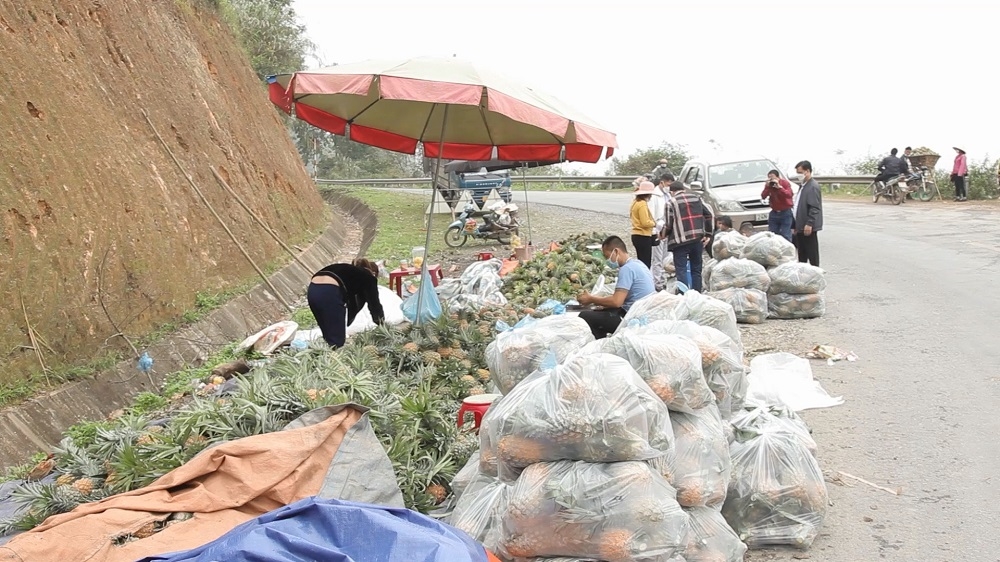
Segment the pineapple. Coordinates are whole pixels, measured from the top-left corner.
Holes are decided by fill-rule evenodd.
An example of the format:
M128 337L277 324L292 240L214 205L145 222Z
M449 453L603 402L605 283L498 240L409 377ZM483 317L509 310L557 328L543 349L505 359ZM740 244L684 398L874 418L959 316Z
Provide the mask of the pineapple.
M680 505L688 507L695 507L704 504L705 481L700 478L685 478L682 484L678 486L677 500Z
M185 447L191 447L198 446L202 445L206 443L206 438L199 434L194 434L187 438L185 442Z
M436 505L443 503L447 497L447 491L445 487L437 483L433 483L426 487L426 492L433 497Z
M490 370L480 368L476 370L478 378L482 382L489 382L491 378Z
M94 488L94 481L89 478L82 478L73 482L72 487L83 496L89 496L93 492Z
M420 350L419 345L411 341L406 343L402 347L403 351L407 353L419 353Z
M451 357L459 361L464 360L468 358L468 353L464 349L458 348L460 349L455 349L450 353Z
M449 347L442 347L437 350L437 354L439 355L441 359L447 359L452 355L453 348Z
M658 523L662 522L666 519L668 511L668 507L653 497L644 497L634 507L633 512L638 521L648 523Z
M585 412L575 409L566 408L558 412L554 415L552 424L548 432L548 436L557 444L566 445L578 443L593 434L593 425L588 418Z
M545 452L544 448L535 441L521 437L509 435L502 437L497 445L497 454L500 459L518 466L526 466L537 463L542 461Z
M157 523L154 521L145 524L130 535L136 539L142 539L147 538L153 535L157 532Z
M632 532L627 530L610 530L602 534L598 548L599 558L611 562L616 562L630 560L633 558Z
M57 478L56 483L57 486L68 486L72 484L76 479L74 475L70 474L62 474Z
M525 494L513 497L508 504L506 515L515 526L523 527L531 525L533 521L545 514L545 497Z
M652 470L645 464L633 462L622 462L608 465L608 474L614 478L624 480L629 484L644 485L651 483L653 479Z
M462 368L466 369L467 371L472 369L473 365L471 361L467 359L464 359L459 362Z
M484 387L480 385L476 385L469 390L469 395L471 396L476 395L480 395L485 394L485 389Z
M442 355L434 351L425 351L421 354L423 362L424 362L430 365L438 365L442 359Z
M149 445L153 443L154 439L152 435L147 433L140 436L136 441L137 446Z
M318 390L314 388L309 388L311 389L306 390L306 394L309 400L313 402L315 402L319 397L319 392Z
M511 557L518 558L532 558L545 554L554 541L558 541L558 537L553 535L551 531L537 527L536 528L528 529L521 533L513 536L507 541L505 545L507 552Z
M471 385L475 385L476 381L476 379L470 375L463 375L460 380L464 383Z

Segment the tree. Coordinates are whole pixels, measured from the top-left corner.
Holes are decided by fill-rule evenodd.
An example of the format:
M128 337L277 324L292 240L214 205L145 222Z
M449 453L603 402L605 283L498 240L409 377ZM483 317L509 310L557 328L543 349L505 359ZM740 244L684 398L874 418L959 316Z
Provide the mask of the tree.
M315 50L315 46L307 37L304 26L298 24L291 0L227 0L232 16L234 30L249 58L253 69L262 79L269 75L297 71L304 68L306 58Z
M639 176L650 172L656 167L661 159L666 159L669 167L675 174L679 174L684 165L690 158L686 148L682 145L664 142L659 145L640 149L623 158L617 156L613 157L607 169L607 175Z
M845 170L848 175L852 175L873 176L879 173L878 167L883 157L868 155L853 161L849 163L845 166Z

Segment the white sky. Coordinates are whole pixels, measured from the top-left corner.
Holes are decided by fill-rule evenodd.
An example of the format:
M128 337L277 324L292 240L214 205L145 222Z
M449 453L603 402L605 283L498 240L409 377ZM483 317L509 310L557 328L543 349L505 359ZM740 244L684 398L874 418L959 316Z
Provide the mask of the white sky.
M835 173L844 161L909 145L930 147L943 156L938 167L951 166L953 145L965 143L971 161L999 154L1000 110L997 62L1000 2L959 0L861 1L800 0L796 1L706 0L643 2L623 0L601 1L525 0L442 2L295 0L294 8L305 25L323 63L347 63L370 59L454 55L481 64L560 98L619 136L620 154L665 141L684 144L696 155L710 156L719 144L724 152L763 154L788 168L801 159L810 159L820 173ZM603 173L605 163L578 167L585 172Z

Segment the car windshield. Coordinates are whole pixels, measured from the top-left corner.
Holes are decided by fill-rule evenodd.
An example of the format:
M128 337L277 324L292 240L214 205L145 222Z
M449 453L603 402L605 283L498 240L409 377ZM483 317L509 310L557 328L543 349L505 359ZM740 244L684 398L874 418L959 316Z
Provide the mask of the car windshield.
M708 170L709 180L709 185L714 188L766 181L769 170L775 169L775 165L767 160L756 160L740 162L728 163L710 166Z

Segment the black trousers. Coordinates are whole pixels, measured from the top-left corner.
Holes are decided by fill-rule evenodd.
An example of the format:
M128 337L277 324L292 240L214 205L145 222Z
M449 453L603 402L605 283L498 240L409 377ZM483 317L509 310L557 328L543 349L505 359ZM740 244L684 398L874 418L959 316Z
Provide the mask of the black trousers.
M307 301L320 329L324 339L329 345L335 348L343 346L346 339L346 324L347 312L341 287L336 285L310 283L307 290Z
M957 175L952 178L954 183L955 189L955 198L967 198L966 181L966 177Z
M811 235L807 236L800 232L796 232L793 236L793 243L797 250L798 258L799 262L805 263L807 262L814 266L819 267L819 253L818 232L814 231Z
M632 234L631 239L636 253L636 257L649 268L651 268L652 258L652 237L648 235L640 235Z
M624 309L619 308L617 309L595 310L585 310L580 313L580 318L584 320L591 329L595 339L602 339L615 332L619 326L625 313Z

